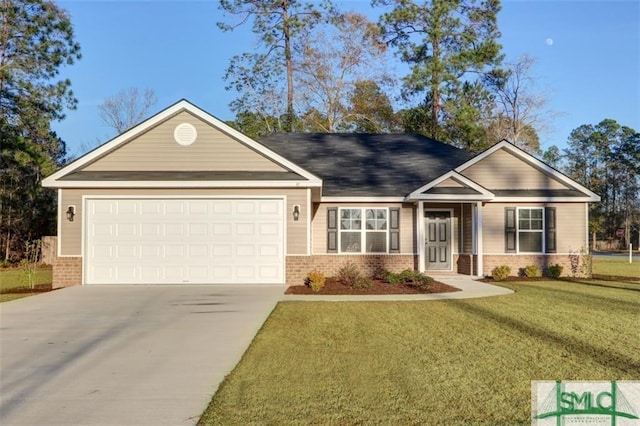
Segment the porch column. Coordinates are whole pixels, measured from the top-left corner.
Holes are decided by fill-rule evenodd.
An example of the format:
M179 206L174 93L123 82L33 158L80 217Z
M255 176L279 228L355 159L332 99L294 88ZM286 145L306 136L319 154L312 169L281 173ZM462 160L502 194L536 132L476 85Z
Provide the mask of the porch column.
M476 230L475 234L476 240L477 271L476 272L478 276L484 276L483 269L483 213L482 202L480 201L476 203Z
M418 267L418 271L425 272L425 239L424 216L424 201L420 201L417 203L416 216L417 232L416 241L418 252L418 260L419 264Z

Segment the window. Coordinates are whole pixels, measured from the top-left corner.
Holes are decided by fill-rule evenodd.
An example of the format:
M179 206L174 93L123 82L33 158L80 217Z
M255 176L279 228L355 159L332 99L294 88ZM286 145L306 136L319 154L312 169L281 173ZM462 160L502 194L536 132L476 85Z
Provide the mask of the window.
M505 253L556 253L556 207L536 207L532 208L524 207L505 207Z
M347 253L387 253L388 229L388 209L384 208L341 208L339 215L340 219L339 224L339 242L340 252Z
M543 234L544 230L543 221L543 208L518 208L518 252L525 253L543 253Z

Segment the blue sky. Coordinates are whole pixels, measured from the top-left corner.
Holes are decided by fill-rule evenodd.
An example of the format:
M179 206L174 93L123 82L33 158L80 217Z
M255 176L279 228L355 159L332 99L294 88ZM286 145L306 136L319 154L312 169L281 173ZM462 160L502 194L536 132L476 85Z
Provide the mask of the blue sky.
M159 111L184 97L224 121L235 118L227 106L237 95L225 90L222 77L229 60L233 55L255 50L256 42L248 24L230 33L221 32L214 24L222 18L216 1L88 1L60 1L59 5L70 13L83 56L77 63L62 70L61 76L71 79L73 90L79 102L76 110L68 112L65 120L54 124L54 129L67 144L68 153L76 156L83 153L83 146L94 145L115 135L100 121L97 106L107 97L129 87L154 89L159 100L151 113ZM540 76L539 88L547 94L554 114L551 131L541 137L543 149L555 144L563 149L570 131L583 124L595 124L607 117L640 131L640 1L505 1L498 19L504 53L510 60L526 53L537 58L535 73ZM369 7L369 1L335 1L342 10L355 9L375 18L377 12Z

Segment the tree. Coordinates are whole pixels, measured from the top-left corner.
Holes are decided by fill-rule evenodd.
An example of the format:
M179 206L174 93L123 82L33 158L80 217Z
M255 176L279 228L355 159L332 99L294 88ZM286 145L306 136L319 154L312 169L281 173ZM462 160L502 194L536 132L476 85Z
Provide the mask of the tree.
M2 143L0 154L2 169L0 180L1 213L0 218L0 245L5 260L19 253L26 240L38 238L55 231L55 192L41 188L40 180L64 162L65 145L50 129L51 121L64 118L64 107L74 109L76 102L70 89L70 81L58 79L59 70L62 66L71 64L80 57L80 46L75 42L72 24L66 12L49 0L1 0L0 5L0 137Z
M606 119L595 125L582 125L572 131L568 140L568 148L564 150L568 175L601 196L601 202L591 206L590 225L593 232L600 233L606 238L613 239L616 228L625 228L628 242L632 218L639 212L638 200L640 196L639 166L640 138L635 130L619 124L614 120Z
M244 54L233 57L224 78L228 83L226 90L234 89L242 95L230 103L230 107L237 115L236 123L242 127L242 115L247 113L260 115L261 120L267 127L269 133L285 130L286 114L287 107L283 90L278 77L281 73L282 68L273 56L269 56L262 54Z
M147 117L151 108L156 104L157 98L154 90L146 88L142 93L136 87L120 90L117 94L107 98L98 106L100 118L106 125L115 130L116 134L120 134L137 124Z
M347 114L346 123L350 131L364 133L386 133L395 132L402 129L399 117L394 112L393 107L389 98L375 81L369 80L363 80L355 83L349 99L349 106Z
M558 170L562 168L562 155L559 148L555 145L551 145L548 149L544 151L542 155L542 159L545 163L554 168Z
M495 96L497 106L494 119L490 129L491 137L497 141L505 139L517 146L533 154L540 153L540 145L538 135L547 129L549 120L554 116L553 112L547 109L548 100L542 91L536 88L538 78L532 73L537 59L524 54L515 61L506 64L504 69L492 71L484 76L485 83Z
M349 102L358 83L365 81L388 81L383 64L386 46L378 41L379 28L360 13L348 12L335 17L330 24L323 28L315 27L313 31L308 31L296 48L296 59L297 81L301 110L305 112L305 118L315 120L307 126L320 129L325 132L345 131L349 129Z
M227 124L255 140L259 139L280 130L280 125L281 121L279 117L267 116L248 111L244 111L237 114L235 120L227 122Z
M474 82L463 82L446 102L446 106L442 126L442 134L441 139L458 147L471 152L480 152L498 141L490 138L487 129L487 123L489 123L494 103L491 95L479 81Z
M234 71L231 67L247 59L252 59L248 67L259 66L272 57L277 58L278 64L282 64L286 74L287 87L286 118L285 129L291 132L295 117L294 104L294 86L293 45L302 30L311 28L321 20L322 14L313 3L296 0L221 0L219 7L223 12L238 16L239 22L232 24L217 22L218 27L225 31L230 31L250 20L252 21L252 30L258 37L266 52L256 55L241 55L233 58L227 73L232 75ZM328 11L333 10L332 4L325 2L321 7Z
M500 9L499 0L441 0L415 1L373 0L373 5L392 6L391 10L381 15L379 23L382 29L382 37L385 42L396 48L402 61L410 65L411 73L403 79L405 97L422 96L421 100L429 109L430 115L428 135L437 140L442 134L442 125L446 111L448 100L455 95L457 90L463 82L473 80L475 74L486 72L490 68L499 64L502 58L500 53L501 47L497 40L500 35L497 26L497 14Z

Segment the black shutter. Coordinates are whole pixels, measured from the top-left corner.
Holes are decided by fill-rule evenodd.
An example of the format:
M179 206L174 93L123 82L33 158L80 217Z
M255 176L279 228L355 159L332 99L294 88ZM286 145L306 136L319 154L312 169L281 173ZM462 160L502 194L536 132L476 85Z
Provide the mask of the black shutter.
M338 251L337 245L338 219L337 217L338 209L337 207L331 207L327 209L328 218L327 216L327 253L337 253Z
M516 224L516 207L505 207L505 253L514 253L517 251L516 242L517 225Z
M400 253L400 242L399 238L400 226L400 208L390 208L389 211L390 218L389 221L389 253Z
M545 241L546 253L556 253L556 207L547 207L543 210L545 211Z

